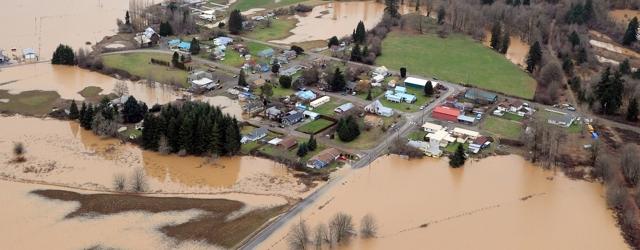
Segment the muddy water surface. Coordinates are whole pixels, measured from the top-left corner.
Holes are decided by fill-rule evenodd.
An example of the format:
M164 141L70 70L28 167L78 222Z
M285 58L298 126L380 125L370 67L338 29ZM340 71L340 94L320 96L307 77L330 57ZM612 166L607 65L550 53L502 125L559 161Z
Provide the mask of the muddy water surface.
M328 221L336 212L345 212L352 215L357 229L361 217L369 212L375 217L379 226L378 237L370 240L355 239L340 248L349 249L628 249L611 213L606 207L601 185L582 181L572 181L563 176L530 165L519 156L500 156L469 163L462 169L449 169L446 160L425 159L408 161L395 157L387 157L376 160L370 167L357 170L349 174L311 206L264 242L260 249L286 249L286 235L292 224L303 218L312 228L317 224Z
M509 47L505 56L513 63L523 68L525 67L525 60L529 49L529 45L525 42L518 36L512 35L510 38L510 43ZM491 32L486 30L485 35L485 39L482 43L486 46L490 46L491 36Z
M10 179L41 182L95 190L112 190L113 175L120 174L130 176L137 167L146 171L150 191L164 193L223 193L232 192L271 195L278 195L295 198L303 197L308 190L282 165L263 159L251 157L241 157L221 158L213 160L201 157L180 157L173 155L161 155L154 152L142 151L139 147L129 144L124 144L114 139L102 139L79 127L77 123L44 119L15 117L0 117L0 125L3 129L0 133L0 176ZM13 142L22 141L27 149L27 162L19 164L7 162L13 157L11 151Z
M622 25L626 26L633 17L637 17L640 18L640 10L622 9L620 10L615 10L609 11L609 15L618 23Z

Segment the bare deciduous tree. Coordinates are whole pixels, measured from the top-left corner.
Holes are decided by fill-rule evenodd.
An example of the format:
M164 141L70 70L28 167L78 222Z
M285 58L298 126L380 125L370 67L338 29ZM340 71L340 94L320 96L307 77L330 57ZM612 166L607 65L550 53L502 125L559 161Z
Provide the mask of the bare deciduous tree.
M626 181L631 185L634 186L640 181L640 151L636 145L632 144L627 144L622 148L622 152L620 162L621 169Z
M129 94L128 87L125 81L117 81L113 89L114 94L115 94L120 97L123 96L127 95Z
M113 178L113 185L115 190L118 191L124 191L126 183L126 178L124 174L115 174Z
M343 241L348 239L354 232L354 228L351 215L340 212L334 215L329 224L330 230L333 235L332 236L337 244Z
M313 243L316 249L321 249L323 244L330 244L331 240L326 225L321 223L322 224L319 224L315 227L313 239Z
M306 248L307 244L309 241L309 231L308 227L305 222L301 220L300 222L292 226L290 233L287 240L289 245L290 249L301 250L307 249Z
M24 144L21 142L17 142L15 143L14 144L13 149L14 157L15 155L14 161L19 162L23 162L27 159L23 156L26 152L26 150Z
M370 214L366 214L366 215L362 217L360 227L360 232L362 236L362 237L367 238L375 237L377 232L377 224L374 217Z
M612 177L612 171L613 161L609 155L602 153L600 153L601 155L597 157L597 161L594 165L594 170L593 174L595 178L600 178L605 182L609 181Z
M145 174L143 169L141 168L136 168L133 173L131 178L131 182L130 186L132 191L137 192L144 192L147 188L147 183Z
M166 154L164 155L171 153L172 150L170 145L169 144L167 139L166 136L162 135L161 136L158 145L158 152L161 154Z
M616 180L612 180L606 183L606 193L607 205L611 208L621 208L622 205L627 195L627 193L626 188L621 185Z

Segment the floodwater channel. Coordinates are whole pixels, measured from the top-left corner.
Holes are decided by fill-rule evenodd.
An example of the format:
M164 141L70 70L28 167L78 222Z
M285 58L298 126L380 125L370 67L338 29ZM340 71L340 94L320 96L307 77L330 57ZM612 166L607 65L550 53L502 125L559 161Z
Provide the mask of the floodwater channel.
M508 60L522 68L525 68L526 66L525 60L529 50L529 45L525 42L518 36L514 35L510 35L510 43L507 52L505 56ZM490 42L492 36L490 31L485 31L485 38L483 42L484 46L490 46Z
M366 168L354 170L320 198L261 245L259 249L287 249L286 236L293 224L303 219L311 229L320 223L327 223L334 214L342 212L352 215L356 230L364 214L372 214L377 221L378 233L377 238L367 239L356 238L338 247L342 249L568 249L628 249L612 214L606 207L603 188L600 184L571 180L560 173L556 174L531 165L518 155L492 157L468 162L464 168L453 169L448 166L446 159L405 160L393 155L380 158Z

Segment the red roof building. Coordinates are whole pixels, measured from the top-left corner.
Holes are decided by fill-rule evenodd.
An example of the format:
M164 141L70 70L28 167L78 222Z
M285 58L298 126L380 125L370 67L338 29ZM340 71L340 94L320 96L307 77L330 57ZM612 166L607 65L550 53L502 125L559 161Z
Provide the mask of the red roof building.
M447 121L456 122L458 121L458 117L460 114L460 110L456 108L454 108L443 106L437 106L433 111L431 115L434 118Z

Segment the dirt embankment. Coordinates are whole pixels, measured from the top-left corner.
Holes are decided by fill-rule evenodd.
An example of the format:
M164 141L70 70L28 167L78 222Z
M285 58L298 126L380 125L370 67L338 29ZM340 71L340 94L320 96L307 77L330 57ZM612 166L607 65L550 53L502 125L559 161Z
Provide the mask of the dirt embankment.
M82 194L69 191L48 189L31 191L35 194L51 199L80 202L80 206L74 211L66 215L66 218L89 216L93 214L108 215L131 211L142 211L154 213L173 211L184 211L192 209L203 210L205 214L185 223L165 226L159 229L166 235L181 241L186 240L206 241L208 243L229 248L233 247L251 233L256 230L271 218L287 209L288 205L277 206L272 208L254 210L241 216L230 219L231 215L245 207L242 202L223 199L203 199L168 197L150 197L131 194Z

